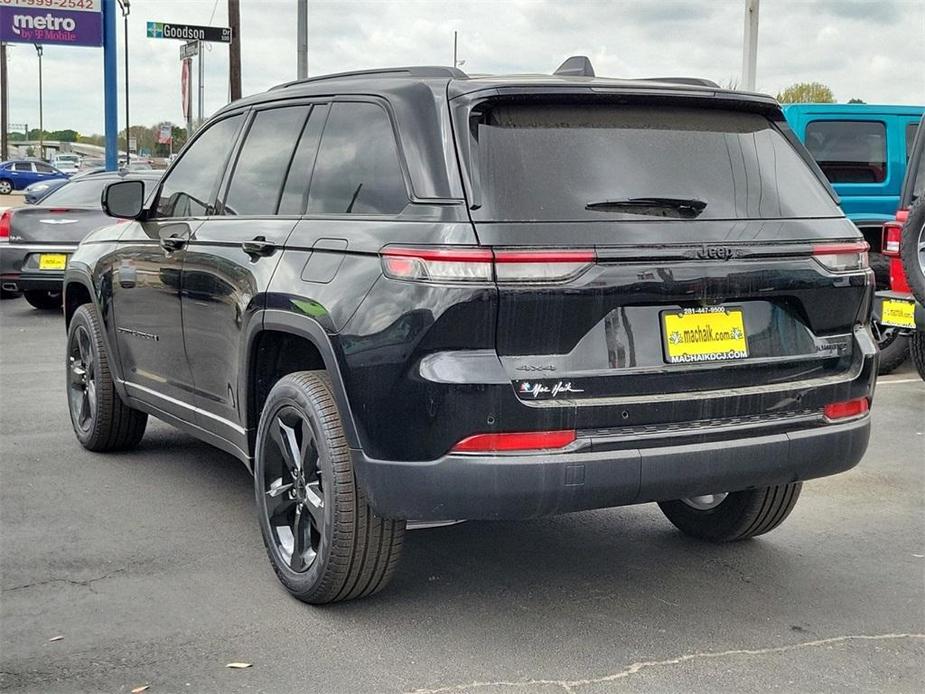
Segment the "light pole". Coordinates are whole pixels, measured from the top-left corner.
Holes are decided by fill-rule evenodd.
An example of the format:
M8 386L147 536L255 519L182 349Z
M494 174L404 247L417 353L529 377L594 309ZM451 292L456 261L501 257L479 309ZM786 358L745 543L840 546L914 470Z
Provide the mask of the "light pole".
M39 140L40 144L39 155L39 159L44 159L44 140L43 117L43 76L42 63L43 47L39 44L34 44L38 56L39 74Z
M128 40L129 36L128 27L128 19L130 12L130 0L118 0L124 22L124 68L125 90L125 122L126 144L126 169L130 160L130 132L129 89L129 51Z

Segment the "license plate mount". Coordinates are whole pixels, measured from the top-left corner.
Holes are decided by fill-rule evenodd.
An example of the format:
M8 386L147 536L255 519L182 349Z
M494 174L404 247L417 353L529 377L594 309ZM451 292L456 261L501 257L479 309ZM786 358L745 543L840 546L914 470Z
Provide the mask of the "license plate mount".
M748 347L742 307L729 307L720 306L692 309L661 311L662 337L665 362L675 364L731 361L748 358Z
M915 329L915 304L913 301L900 299L884 299L882 303L881 312L881 324L886 326Z
M45 270L62 271L66 269L67 262L68 258L68 254L50 253L44 253L39 255L39 270Z

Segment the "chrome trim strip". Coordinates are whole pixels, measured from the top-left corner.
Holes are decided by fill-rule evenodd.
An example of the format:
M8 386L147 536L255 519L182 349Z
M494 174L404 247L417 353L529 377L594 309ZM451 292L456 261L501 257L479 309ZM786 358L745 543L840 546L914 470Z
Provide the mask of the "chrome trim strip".
M126 380L120 379L122 385L136 389L159 398L163 400L214 420L234 430L243 435L246 434L246 429L233 422L215 414L194 406L192 406L177 399L165 395L154 390Z
M74 253L78 248L78 244L67 245L33 244L15 243L2 243L0 248L12 250L22 250L30 252L46 252L69 253Z

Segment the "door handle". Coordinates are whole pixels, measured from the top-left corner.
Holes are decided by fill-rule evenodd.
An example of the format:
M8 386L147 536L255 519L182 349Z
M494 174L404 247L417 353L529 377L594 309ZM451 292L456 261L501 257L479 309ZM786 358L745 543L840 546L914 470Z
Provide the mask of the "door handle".
M263 257L271 255L276 249L276 245L272 242L266 240L264 236L259 236L253 239L242 243L242 248L244 252L253 258Z
M167 237L160 239L160 245L169 252L181 250L187 244L187 239L173 235L174 236Z

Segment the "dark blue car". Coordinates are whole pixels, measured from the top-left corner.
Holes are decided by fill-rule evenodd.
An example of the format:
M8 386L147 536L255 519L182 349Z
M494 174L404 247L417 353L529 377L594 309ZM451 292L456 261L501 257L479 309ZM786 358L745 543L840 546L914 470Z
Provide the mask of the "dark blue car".
M41 161L25 160L11 160L0 163L0 195L6 195L15 190L22 190L32 184L40 181L58 179L68 179L67 174Z

